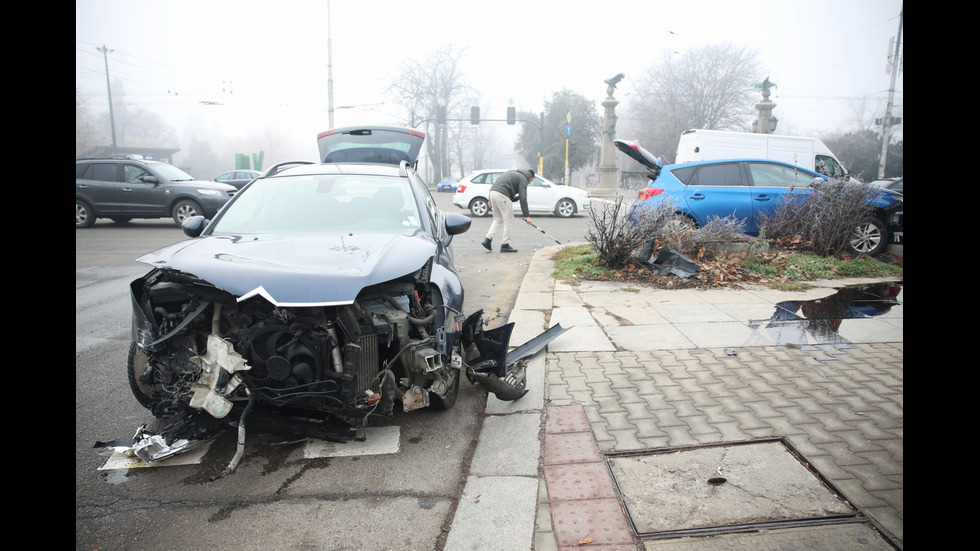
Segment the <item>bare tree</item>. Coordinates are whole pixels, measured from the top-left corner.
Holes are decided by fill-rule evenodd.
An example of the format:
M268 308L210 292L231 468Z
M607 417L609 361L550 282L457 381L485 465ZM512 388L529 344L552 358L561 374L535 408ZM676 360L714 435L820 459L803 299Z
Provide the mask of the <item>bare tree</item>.
M758 66L757 54L745 47L728 44L703 45L690 50L681 55L665 52L659 63L643 72L635 81L636 90L631 98L629 110L632 120L627 123L647 149L672 161L680 134L686 130L695 128L714 129L746 129L756 115L754 105L758 99L752 84L764 78Z
M412 127L421 124L430 139L426 140L427 152L433 163L434 173L433 177L436 182L450 171L449 129L455 125L439 124L438 120L443 113L447 119L469 117L469 99L477 96L476 91L467 83L462 61L465 50L450 44L417 58L412 58L402 63L401 69L390 82L389 89L410 112Z
M120 140L120 145L155 147L170 147L178 143L174 129L166 124L160 116L153 112L143 108L128 108L122 111L122 117L117 117L117 121Z
M133 106L126 101L126 94L123 83L117 80L113 80L112 87L112 107L115 126L116 144L120 146L171 147L178 143L174 129L166 124L160 116L146 109ZM101 126L106 128L108 133L112 133L110 117L107 109L100 117Z
M81 96L76 87L76 148L75 153L77 157L100 143L99 134L93 117L86 104L86 100Z

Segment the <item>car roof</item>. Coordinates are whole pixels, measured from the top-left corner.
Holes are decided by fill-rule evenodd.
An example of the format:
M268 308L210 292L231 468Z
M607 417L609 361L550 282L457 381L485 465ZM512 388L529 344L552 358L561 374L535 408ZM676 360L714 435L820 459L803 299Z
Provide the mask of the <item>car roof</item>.
M102 158L96 157L91 158L80 158L76 159L76 163L103 162L133 163L156 164L170 164L162 161L151 159L137 159L113 157L106 157Z
M510 168L499 168L495 169L485 169L473 170L466 176L485 173L492 173L505 172L516 169ZM548 182L552 181L537 173L536 169L518 169L521 170L535 170L535 179L540 179Z
M286 169L267 177L303 175L340 174L356 174L390 176L402 176L401 167L383 164L363 163L309 163Z
M692 161L684 163L673 164L664 166L663 170L672 170L686 167L728 163L739 162L758 162L779 165L799 170L811 174L818 174L813 171L793 164L781 161L769 159L751 158L734 158L732 159L719 159Z

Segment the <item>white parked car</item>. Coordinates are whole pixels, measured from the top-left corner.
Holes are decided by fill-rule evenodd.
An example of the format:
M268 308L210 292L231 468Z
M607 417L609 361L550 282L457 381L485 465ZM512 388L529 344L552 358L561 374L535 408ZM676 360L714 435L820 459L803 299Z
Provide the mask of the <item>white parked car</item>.
M590 200L586 191L570 186L556 184L536 175L528 186L528 206L531 213L550 212L562 217L570 217L579 212L587 211L590 206ZM453 199L453 204L460 208L469 209L474 216L481 217L491 215L491 208L489 194L492 183L500 175L504 173L506 169L475 170L456 183L457 189ZM515 214L521 214L519 202L514 201Z

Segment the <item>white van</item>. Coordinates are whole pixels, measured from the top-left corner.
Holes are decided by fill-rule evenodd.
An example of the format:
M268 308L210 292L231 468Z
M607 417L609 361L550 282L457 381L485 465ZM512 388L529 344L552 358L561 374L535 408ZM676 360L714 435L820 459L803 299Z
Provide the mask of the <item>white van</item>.
M846 177L847 173L839 161L824 143L816 138L797 136L749 133L745 132L692 129L682 133L679 141L675 159L676 164L693 161L723 159L767 159L785 162L838 179Z

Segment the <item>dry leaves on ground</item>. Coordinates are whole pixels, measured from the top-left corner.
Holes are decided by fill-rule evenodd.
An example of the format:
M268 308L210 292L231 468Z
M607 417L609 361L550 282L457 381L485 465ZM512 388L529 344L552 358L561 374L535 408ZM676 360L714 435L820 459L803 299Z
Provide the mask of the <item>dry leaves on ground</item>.
M703 248L695 253L687 255L699 265L699 273L693 277L682 278L675 275L659 275L639 262L630 262L624 269L608 272L604 275L590 275L585 277L591 279L639 283L658 288L671 289L696 288L739 288L745 285L770 285L789 280L789 276L775 278L748 271L742 268L747 253L716 252ZM787 259L793 251L778 251L766 253L753 253L755 262L771 266L782 272L789 269Z

